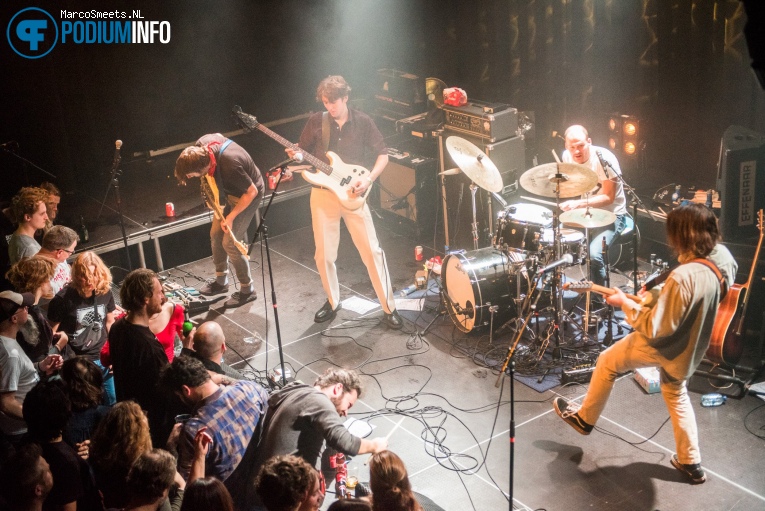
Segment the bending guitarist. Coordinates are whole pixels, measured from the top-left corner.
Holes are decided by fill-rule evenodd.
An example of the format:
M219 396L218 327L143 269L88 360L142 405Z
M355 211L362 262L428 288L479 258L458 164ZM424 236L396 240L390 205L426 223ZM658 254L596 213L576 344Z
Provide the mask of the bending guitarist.
M239 145L219 134L208 134L200 138L195 146L190 146L183 150L177 160L175 168L175 176L181 184L185 184L188 179L209 176L213 177L221 199L226 198L225 221L214 218L210 232L213 262L215 266L215 278L209 280L200 290L201 294L210 295L226 293L229 289L228 268L229 259L235 271L240 287L239 291L233 293L224 305L228 308L238 307L252 301L257 297L251 276L248 256L241 253L236 246L231 236L226 233L230 230L236 240L242 240L258 208L264 192L264 183L261 173L248 153Z
M717 220L712 211L699 203L674 209L667 217L667 240L681 263L668 277L653 307L642 307L619 290L607 298L608 304L621 307L635 331L602 352L598 358L589 388L580 406L559 397L554 400L554 407L559 416L580 433L586 435L591 432L605 406L618 374L644 367L659 367L661 376L661 391L672 421L677 453L672 455L670 462L696 485L705 481L705 474L701 466L696 420L687 390L687 382L700 363L708 347L721 295L733 284L738 266L728 250L718 243L720 239ZM701 259L714 264L695 262Z
M383 251L379 243L368 205L352 210L343 207L333 190L314 186L310 200L314 236L316 248L315 261L328 299L315 315L315 321L319 323L332 320L341 306L339 285L335 263L340 239L340 220L343 219L367 269L370 278L385 315L384 320L389 328L400 329L403 323L396 310L391 280ZM387 149L382 135L370 117L359 111L348 106L350 87L342 76L329 76L320 82L317 88L316 99L324 105L328 113L315 113L309 119L300 137L299 147L329 163L325 155L327 149L335 152L345 162L352 165L360 165L370 169L370 173L352 180L352 192L357 196L365 196L375 179L382 173L388 162ZM288 157L294 157L295 151L287 149Z

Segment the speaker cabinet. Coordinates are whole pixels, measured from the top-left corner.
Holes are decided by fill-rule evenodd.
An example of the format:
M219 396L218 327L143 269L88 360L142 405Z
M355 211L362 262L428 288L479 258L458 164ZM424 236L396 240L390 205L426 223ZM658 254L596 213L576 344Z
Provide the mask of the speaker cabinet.
M459 175L451 175L445 176L450 242L450 249L472 249L472 202L470 188L471 180L461 172ZM513 137L493 143L485 143L479 138L466 135L458 135L475 145L485 153L497 167L502 178L503 188L499 195L507 196L514 192L517 187L517 180L525 169L525 145L523 137ZM489 228L489 204L491 200L492 227L496 228L493 221L500 207L485 190L479 189L476 194L476 217L479 224L479 247L489 246L493 233ZM451 133L442 133L444 150L444 170L456 167L446 148L446 141Z
M729 241L746 239L758 236L757 223L757 211L765 206L765 197L761 191L758 195L756 189L762 190L765 185L765 136L740 126L730 126L723 135L718 166L717 185L721 198L721 207L720 222L724 240Z
M419 240L432 241L435 232L438 207L438 193L437 184L438 162L434 159L410 154L389 147L389 163L380 175L377 185L380 198L380 207L378 211L388 224L401 234L412 236Z

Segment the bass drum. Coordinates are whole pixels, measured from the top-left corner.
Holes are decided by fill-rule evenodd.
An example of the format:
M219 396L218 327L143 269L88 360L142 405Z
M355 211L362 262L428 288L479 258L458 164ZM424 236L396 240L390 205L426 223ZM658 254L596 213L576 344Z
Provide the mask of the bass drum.
M446 306L451 318L458 329L466 333L489 324L491 316L489 306L498 305L494 320L495 327L501 325L501 321L515 310L513 299L516 294L517 279L526 262L492 247L473 251L449 254L444 260L442 268L442 281L444 291L447 297Z

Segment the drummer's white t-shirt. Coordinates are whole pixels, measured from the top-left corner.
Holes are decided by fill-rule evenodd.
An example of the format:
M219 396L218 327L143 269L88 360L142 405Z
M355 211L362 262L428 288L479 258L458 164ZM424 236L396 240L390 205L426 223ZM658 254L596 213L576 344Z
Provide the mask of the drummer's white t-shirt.
M597 156L597 151L600 151L604 159L611 164L614 171L621 175L621 171L619 163L615 155L609 150L600 146L590 145L590 159L582 164L588 167L597 174L599 183L607 179L605 172ZM599 206L599 209L610 211L617 215L623 215L627 213L626 203L626 199L621 180L617 180L615 198L613 203L606 206ZM562 155L562 161L566 163L574 163L569 151L565 149ZM611 179L615 177L610 174ZM611 171L609 168L609 175Z

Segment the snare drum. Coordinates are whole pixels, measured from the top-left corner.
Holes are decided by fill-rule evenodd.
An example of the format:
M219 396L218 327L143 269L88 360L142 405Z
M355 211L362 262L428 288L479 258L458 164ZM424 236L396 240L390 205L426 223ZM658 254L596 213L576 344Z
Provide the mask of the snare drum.
M561 255L570 254L573 256L573 264L579 264L585 260L587 248L584 233L571 228L561 228ZM545 246L545 251L554 252L554 233L552 228L543 230L542 241Z
M458 329L466 333L489 323L491 318L490 306L494 305L498 306L494 321L495 326L503 325L502 320L515 310L513 302L517 283L513 278L518 278L519 269L523 267L523 262L514 262L512 257L500 250L490 247L469 252L449 254L443 261L442 272L443 287L447 297L447 308L452 319Z

